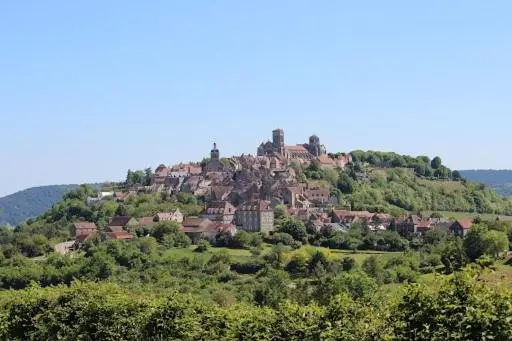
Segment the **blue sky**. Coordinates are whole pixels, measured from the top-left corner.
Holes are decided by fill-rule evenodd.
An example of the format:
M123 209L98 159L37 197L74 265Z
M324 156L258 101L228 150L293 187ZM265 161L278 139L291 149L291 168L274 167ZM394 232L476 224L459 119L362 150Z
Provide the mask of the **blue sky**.
M451 168L512 168L512 160L509 153L512 118L512 29L510 1L169 1L23 1L5 0L0 2L0 195L36 185L116 180L124 178L126 170L199 159L208 154L212 141L216 140L223 155L254 153L258 144L271 136L271 129L278 127L284 128L287 143L301 143L315 132L330 152L364 149L394 151L407 154L439 154Z

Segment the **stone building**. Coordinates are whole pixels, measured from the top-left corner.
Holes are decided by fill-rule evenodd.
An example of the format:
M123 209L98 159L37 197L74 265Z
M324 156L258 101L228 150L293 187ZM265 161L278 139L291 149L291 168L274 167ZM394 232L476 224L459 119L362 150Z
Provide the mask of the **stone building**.
M216 143L214 143L213 148L210 153L210 160L206 163L205 168L205 172L224 172L227 168L221 163L220 158L220 153L218 148L217 147Z
M319 157L326 154L326 150L324 146L320 144L320 140L318 136L317 135L313 135L309 137L309 143L304 145L312 155L318 158Z
M207 219L213 222L225 224L228 224L232 223L235 217L235 211L236 211L235 207L226 201L215 201L210 203L205 211L201 216L202 218Z
M241 231L242 230L249 232L261 232L266 235L268 235L274 231L274 213L270 206L270 202L263 200L255 200L238 206L236 216L237 225Z
M275 129L272 133L272 142L268 141L260 144L257 150L257 155L261 156L278 155L283 157L287 160L293 159L297 159L305 161L309 161L322 155L326 154L325 146L321 145L319 137L313 134L309 139L309 143L293 145L285 145L284 132L282 129Z

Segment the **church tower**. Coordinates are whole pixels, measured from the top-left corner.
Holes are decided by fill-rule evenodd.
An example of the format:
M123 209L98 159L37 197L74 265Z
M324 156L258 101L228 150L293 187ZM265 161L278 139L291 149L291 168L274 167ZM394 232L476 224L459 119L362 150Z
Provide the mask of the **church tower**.
M322 155L322 150L319 137L317 135L313 135L309 137L309 141L308 148L309 151L313 156L318 157L321 155Z
M275 152L281 155L284 155L284 131L281 129L276 129L272 131L273 135L273 144L274 152Z
M220 155L219 151L215 142L214 141L213 148L210 155L211 156L211 160L215 160L219 161L220 159Z

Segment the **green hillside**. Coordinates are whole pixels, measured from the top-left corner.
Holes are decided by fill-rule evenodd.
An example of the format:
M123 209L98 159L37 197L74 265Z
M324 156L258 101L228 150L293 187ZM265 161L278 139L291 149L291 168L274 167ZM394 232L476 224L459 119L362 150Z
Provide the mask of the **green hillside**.
M78 187L78 185L52 185L48 186L34 187L0 198L0 224L9 224L14 226L27 219L37 217L49 209L52 205L61 200L64 194L71 189Z
M378 211L397 212L401 209L407 211L450 211L484 213L501 214L512 214L512 201L505 199L489 188L471 182L461 181L426 179L416 176L412 170L403 168L383 169L369 168L367 172L368 176L367 180L356 181L352 191L341 196L341 200L344 200L351 205L353 209Z
M312 179L323 180L331 185L332 193L338 197L340 206L350 207L354 210L367 210L375 212L389 212L399 216L408 211L448 211L496 214L512 214L512 201L503 197L490 188L464 179L458 171L453 171L443 165L441 159L437 158L431 159L425 156L413 157L391 153L367 151L353 151L353 163L342 171L322 168L317 164L313 164L303 170L306 177Z

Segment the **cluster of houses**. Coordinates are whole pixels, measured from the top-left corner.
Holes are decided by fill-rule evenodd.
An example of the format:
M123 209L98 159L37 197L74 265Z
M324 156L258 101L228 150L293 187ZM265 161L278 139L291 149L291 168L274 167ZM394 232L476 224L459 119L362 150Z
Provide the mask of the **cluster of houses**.
M133 229L150 226L156 222L167 221L172 221L180 224L182 231L195 241L199 239L213 239L222 232L234 235L238 229L251 232L260 232L267 236L274 231L274 213L269 201L263 200L254 200L235 207L227 201L214 201L208 204L203 213L198 217L186 217L177 209L167 212L157 213L157 215L137 218L126 216L115 216L110 218L107 227L101 233L93 222L77 222L73 224L72 234L79 245L89 238L101 235L108 240L129 240L134 238Z
M59 247L71 249L80 245L89 238L101 235L108 240L130 240L134 238L133 230L139 227L149 227L156 222L165 221L172 221L178 223L182 231L190 237L192 241L196 242L200 239L214 240L219 233L225 233L233 236L240 230L251 232L260 232L267 236L274 232L274 212L269 201L255 200L236 207L225 201L211 202L200 217L185 217L178 209L167 212L158 213L153 216L137 218L125 216L115 216L110 218L108 225L101 233L93 222L77 222L73 224L72 231L75 241ZM460 219L455 222L441 218L423 218L416 215L410 215L404 218L393 218L390 214L378 213L373 213L366 211L332 210L320 208L289 208L287 214L292 217L314 227L319 231L323 228L329 228L333 231L347 231L351 225L357 222L361 223L371 231L383 231L391 229L405 236L422 235L433 228L445 228L455 235L464 236L469 230L473 223L471 219L467 218Z
M463 219L454 223L441 219L423 218L413 215L395 220L390 214L372 213L365 211L335 210L337 198L331 195L330 189L319 186L317 182L301 182L293 164L307 165L316 161L321 167L343 168L352 161L350 155L329 155L316 135L311 136L308 143L293 145L285 145L283 129L277 129L272 132L273 139L258 146L256 156L244 155L221 159L219 150L215 142L210 152L210 159L202 163L182 163L171 166L160 165L156 168L149 185L131 188L127 188L123 191L99 192L96 196L87 198L88 205L95 205L106 200L127 201L136 196L138 192L160 192L175 196L180 193L188 193L202 198L205 203L205 211L198 217L184 217L179 210L159 213L154 216L142 217L112 217L107 227L101 233L108 240L129 240L135 238L131 231L136 227L149 226L158 221L174 221L180 224L182 230L194 240L201 238L212 239L220 232L235 234L237 230L262 233L269 236L274 230L274 217L273 208L279 204L287 205L289 215L317 228L330 227L336 230L347 230L352 223L359 221L373 231L392 229L406 236L413 234L420 235L435 227L445 227L451 229L454 234L464 235L471 225L471 221ZM79 244L89 237L100 234L94 223L79 222L73 225L74 236Z

